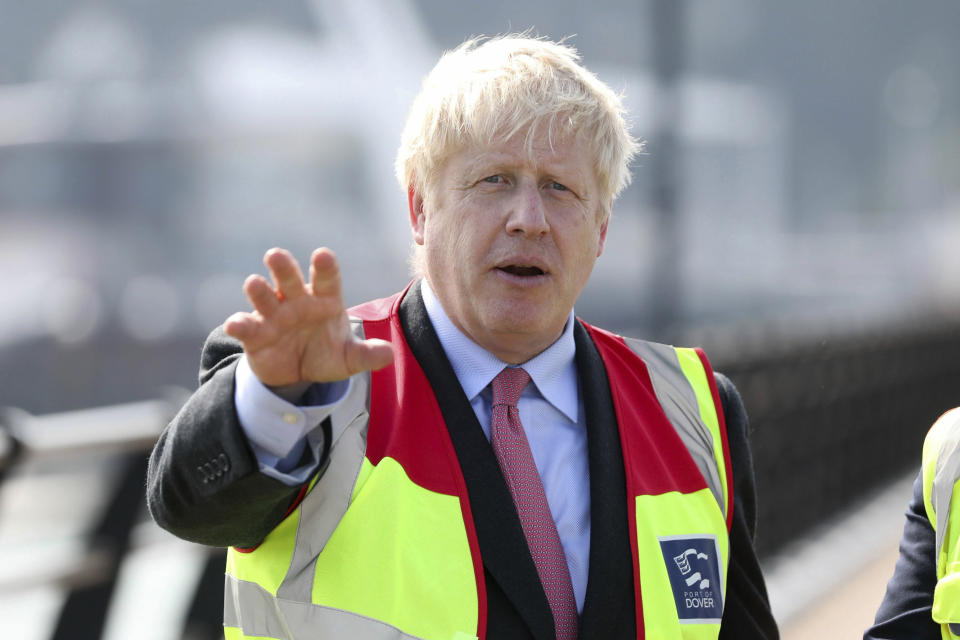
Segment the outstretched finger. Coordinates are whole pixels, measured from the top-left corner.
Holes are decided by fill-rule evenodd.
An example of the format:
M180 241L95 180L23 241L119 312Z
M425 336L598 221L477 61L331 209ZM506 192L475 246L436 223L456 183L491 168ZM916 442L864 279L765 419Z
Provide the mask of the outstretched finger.
M294 299L305 294L304 278L299 265L292 255L286 250L278 248L272 248L264 255L264 263L269 270L279 293L282 299Z
M233 314L225 321L223 326L226 334L244 343L251 341L256 337L260 326L260 322L253 314L242 312L238 312Z
M325 246L314 251L311 257L310 268L310 286L315 296L341 296L341 280L338 262L335 253Z
M279 306L279 300L277 294L264 277L255 274L248 277L243 286L244 293L256 311L265 317L270 317L276 310Z

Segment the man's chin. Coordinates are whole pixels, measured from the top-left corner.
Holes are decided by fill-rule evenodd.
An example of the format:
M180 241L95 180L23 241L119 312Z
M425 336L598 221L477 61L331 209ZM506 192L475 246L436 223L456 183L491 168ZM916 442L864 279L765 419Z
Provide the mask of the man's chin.
M492 340L504 345L508 344L526 351L530 349L542 350L554 342L562 332L566 322L567 315L553 319L548 309L538 305L512 305L508 308L504 308L495 313L487 313L484 319L485 330Z

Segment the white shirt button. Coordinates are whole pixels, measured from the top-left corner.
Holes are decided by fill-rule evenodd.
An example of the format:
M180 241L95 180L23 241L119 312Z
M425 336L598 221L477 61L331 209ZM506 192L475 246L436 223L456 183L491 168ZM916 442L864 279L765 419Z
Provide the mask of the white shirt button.
M299 422L299 416L292 412L285 412L282 417L286 423L291 425L295 424Z

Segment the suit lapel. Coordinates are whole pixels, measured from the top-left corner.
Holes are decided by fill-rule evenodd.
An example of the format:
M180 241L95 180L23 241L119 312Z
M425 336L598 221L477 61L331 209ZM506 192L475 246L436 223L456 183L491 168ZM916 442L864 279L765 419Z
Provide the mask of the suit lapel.
M577 368L587 427L591 509L591 530L588 583L581 619L580 640L636 637L633 561L629 537L625 471L618 428L605 367L597 349L579 320L574 329Z
M447 358L425 311L418 281L410 288L399 308L400 319L409 347L423 369L433 389L456 452L466 484L478 541L488 580L493 579L520 615L534 637L545 640L555 637L552 614L523 535L521 525L492 449L486 438ZM488 619L493 617L494 611L488 609ZM493 586L487 585L488 593Z

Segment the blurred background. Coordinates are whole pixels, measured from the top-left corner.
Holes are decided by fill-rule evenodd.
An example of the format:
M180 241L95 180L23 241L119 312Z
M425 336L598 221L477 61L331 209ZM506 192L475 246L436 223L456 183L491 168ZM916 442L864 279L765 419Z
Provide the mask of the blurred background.
M701 345L740 388L751 418L761 512L757 543L785 637L847 637L802 626L828 617L826 603L848 603L838 593L858 594L852 629L868 624L892 569L896 541L926 429L944 411L960 401L960 5L950 0L768 3L763 0L543 0L473 3L432 0L295 0L208 2L117 0L0 2L0 271L5 277L0 339L0 638L216 638L222 591L222 558L215 552L176 541L148 522L142 502L143 455L195 382L200 349L205 334L235 310L248 308L240 286L270 246L286 246L305 262L314 247L331 246L341 258L348 304L390 294L408 282L406 201L391 168L407 106L440 53L469 37L525 30L575 45L587 66L623 95L634 133L647 147L633 168L634 182L617 203L605 253L577 307L578 316L618 332L659 341ZM854 600L841 609L849 625Z

